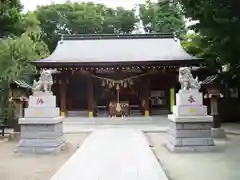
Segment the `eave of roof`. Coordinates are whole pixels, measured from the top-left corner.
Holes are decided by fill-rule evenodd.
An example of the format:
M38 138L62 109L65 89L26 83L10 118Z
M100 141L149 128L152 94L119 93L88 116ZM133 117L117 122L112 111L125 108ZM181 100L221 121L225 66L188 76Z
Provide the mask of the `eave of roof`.
M61 66L65 65L74 66L83 66L94 65L105 66L119 64L123 65L126 64L162 64L160 63L169 64L195 64L199 63L199 59L186 53L182 47L179 40L175 39L173 34L166 33L164 34L98 34L67 35L63 35L61 40L58 44L54 52L48 57L35 62L36 66Z

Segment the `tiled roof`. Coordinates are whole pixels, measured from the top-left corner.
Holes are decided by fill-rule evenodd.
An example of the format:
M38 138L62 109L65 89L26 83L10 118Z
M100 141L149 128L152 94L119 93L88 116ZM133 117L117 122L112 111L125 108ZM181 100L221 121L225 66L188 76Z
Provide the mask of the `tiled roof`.
M140 34L136 35L130 34L99 34L83 35L79 35L63 35L61 40L58 44L54 52L48 57L44 59L38 61L38 63L66 63L115 63L138 62L142 62L149 61L153 62L164 61L170 61L193 60L198 58L192 56L185 52L180 43L180 41L174 38L173 34Z

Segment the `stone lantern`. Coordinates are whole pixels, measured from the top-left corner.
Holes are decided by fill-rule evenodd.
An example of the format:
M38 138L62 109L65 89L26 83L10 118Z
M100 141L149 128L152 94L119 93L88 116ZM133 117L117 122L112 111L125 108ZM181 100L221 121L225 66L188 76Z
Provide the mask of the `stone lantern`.
M207 92L204 96L205 99L209 99L210 101L210 115L213 116L212 134L212 137L215 138L225 138L226 136L226 135L223 129L221 129L221 121L218 110L218 100L221 98L223 98L223 94L221 94L219 87L215 84L213 83L209 83L211 84L206 84L206 88Z
M13 132L11 134L10 132L9 140L15 140L19 138L20 132L20 126L18 122L18 120L24 116L24 108L27 106L28 102L28 98L29 90L30 86L28 87L20 81L15 81L17 82L12 83L10 87L11 87L11 92L9 101L13 104L14 109L13 114L14 112L14 116L12 119L9 123L10 123L9 125L13 128Z
M29 100L27 98L23 96L24 97L16 97L10 98L10 103L11 101L14 105L14 118L11 122L11 124L10 124L13 129L13 131L14 132L10 133L9 140L14 140L19 138L20 132L21 128L20 130L20 124L19 126L18 120L24 116L24 107L25 103Z

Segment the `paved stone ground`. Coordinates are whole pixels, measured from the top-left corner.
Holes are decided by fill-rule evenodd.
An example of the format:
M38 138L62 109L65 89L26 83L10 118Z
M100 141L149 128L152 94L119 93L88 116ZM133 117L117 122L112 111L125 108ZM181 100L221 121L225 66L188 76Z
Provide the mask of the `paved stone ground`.
M239 152L240 146L240 136L228 135L228 139L222 140L215 140L216 146L216 150L212 152L198 153L185 153L175 154L168 151L165 147L165 134L157 133L146 134L148 135L150 143L153 145L153 150L162 165L163 168L166 172L171 180L240 180L240 173L239 169L240 165L240 156Z
M60 169L53 177L51 180L123 180L167 180L166 176L149 146L144 135L141 131L137 130L121 128L114 128L112 129L107 129L97 130L90 135L85 141L80 148Z
M51 177L66 161L77 149L78 144L82 145L81 144L87 135L87 134L73 134L69 135L64 135L68 142L68 149L64 151L57 155L25 155L13 154L13 150L17 142L6 142L2 139L0 139L0 180L49 180Z
M141 117L130 117L125 119L119 118L114 119L104 117L100 118L90 118L86 117L76 118L66 118L64 121L64 132L68 134L74 133L91 132L98 129L111 128L117 128L115 127L124 128L131 128L141 130L148 133L149 132L164 132L168 129L169 122L166 115L161 115L163 116L153 116L149 118ZM223 122L222 127L228 134L236 134L240 135L240 123L224 123Z
M68 133L69 134L74 133L89 132L94 131L99 129L114 128L131 128L144 131L145 132L161 132L166 131L168 124L167 116L155 116L148 118L146 118L142 116L143 117L128 117L124 119L120 118L110 118L106 117L96 118L89 118L85 117L77 118L66 118L64 121L64 133Z
M240 135L240 123L224 123L222 126L222 127L225 131L227 134Z
M174 154L170 153L164 146L165 139L163 133L152 133L148 134L153 145L155 145L153 149L163 165L164 169L166 169L171 179L176 180L198 180L202 179L219 180L236 180L240 179L240 173L239 169L240 165L240 157L239 153L240 145L240 125L232 123L233 124L223 124L223 128L228 132L228 139L224 140L217 140L218 150L217 152L205 153L196 153ZM84 132L88 132L90 128L96 129L103 128L116 127L115 122L111 125L103 124L99 125L99 124L92 125L72 120L73 121L65 121L64 126L65 132L67 133L66 137L70 143L70 147L67 151L63 152L57 156L43 156L45 155L37 156L22 156L14 155L12 151L17 142L3 142L0 138L0 179L7 180L48 180L57 170L76 150L76 145L81 143L86 136ZM154 125L150 123L146 124L140 123L124 125L117 125L117 127L130 127L136 129L147 129L151 132L156 131L151 131L151 127L156 127L156 124L159 132L163 132L167 127L168 122L166 116L164 117L157 117ZM237 135L230 135L232 134L239 134ZM89 120L87 117L85 120Z

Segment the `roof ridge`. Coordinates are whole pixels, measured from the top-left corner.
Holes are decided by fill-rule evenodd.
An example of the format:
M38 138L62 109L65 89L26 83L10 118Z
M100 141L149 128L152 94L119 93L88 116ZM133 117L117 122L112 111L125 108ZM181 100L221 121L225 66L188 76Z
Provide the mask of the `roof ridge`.
M175 37L174 33L150 33L148 34L62 34L61 36L61 40L82 40L107 39L142 39L165 38L173 38Z

